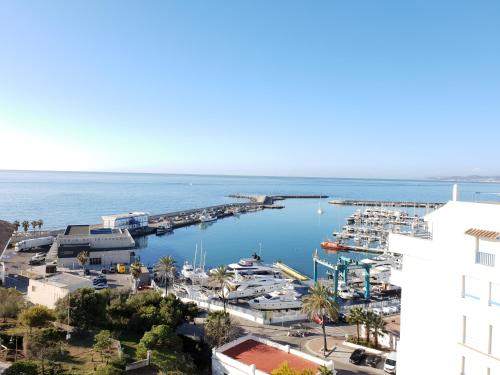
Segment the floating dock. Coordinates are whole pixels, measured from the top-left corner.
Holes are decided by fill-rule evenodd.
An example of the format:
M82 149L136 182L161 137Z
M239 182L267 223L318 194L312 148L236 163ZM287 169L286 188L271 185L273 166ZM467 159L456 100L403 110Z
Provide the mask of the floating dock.
M426 208L433 208L433 209L441 207L445 203L441 202L421 202L399 201L388 201L366 200L350 200L339 199L330 201L327 203L334 205L357 206L364 206L387 207L403 207Z
M309 280L309 278L298 271L285 264L281 262L276 262L274 265L287 275L299 281L305 281Z

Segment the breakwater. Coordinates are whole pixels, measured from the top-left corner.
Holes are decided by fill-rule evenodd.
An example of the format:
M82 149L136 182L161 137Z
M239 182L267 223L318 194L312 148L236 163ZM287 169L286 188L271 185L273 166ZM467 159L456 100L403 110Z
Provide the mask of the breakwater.
M440 207L445 204L442 202L423 202L401 201L388 201L366 200L348 200L338 199L329 201L328 203L334 205L356 206L360 206L389 207L404 207L427 208L436 208Z

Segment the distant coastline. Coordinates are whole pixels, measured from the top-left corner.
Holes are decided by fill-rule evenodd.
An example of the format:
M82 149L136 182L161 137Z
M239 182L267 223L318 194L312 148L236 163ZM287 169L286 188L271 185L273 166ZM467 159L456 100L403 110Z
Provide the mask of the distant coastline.
M452 182L464 182L487 183L500 183L500 176L488 176L472 175L467 176L441 176L429 177L429 180L443 181Z

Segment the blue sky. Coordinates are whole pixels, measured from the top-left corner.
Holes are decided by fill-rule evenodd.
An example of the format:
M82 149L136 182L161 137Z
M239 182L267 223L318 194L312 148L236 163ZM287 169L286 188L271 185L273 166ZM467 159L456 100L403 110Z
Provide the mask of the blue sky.
M78 170L357 177L419 177L460 174L500 174L500 2L496 1L151 1L4 1L0 5L0 169Z

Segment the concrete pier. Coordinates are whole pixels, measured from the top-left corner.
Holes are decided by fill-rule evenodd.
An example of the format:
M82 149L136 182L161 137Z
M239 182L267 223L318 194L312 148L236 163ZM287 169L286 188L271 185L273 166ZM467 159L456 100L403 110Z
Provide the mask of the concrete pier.
M356 206L363 206L386 207L404 207L427 208L437 208L445 204L442 202L422 202L400 201L388 201L366 200L348 200L339 199L335 200L332 200L327 203L335 205Z

